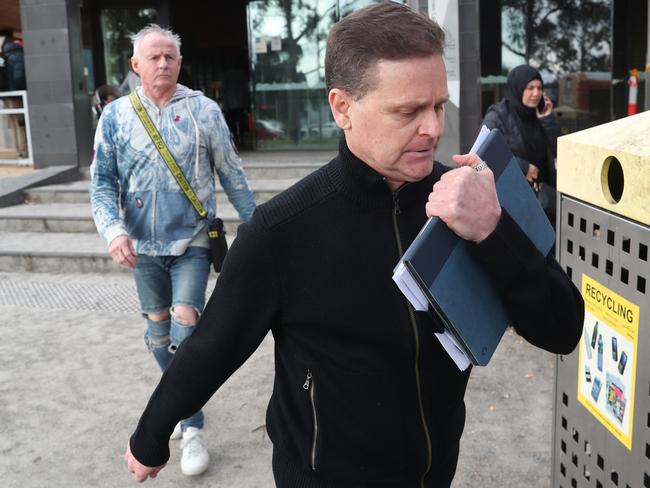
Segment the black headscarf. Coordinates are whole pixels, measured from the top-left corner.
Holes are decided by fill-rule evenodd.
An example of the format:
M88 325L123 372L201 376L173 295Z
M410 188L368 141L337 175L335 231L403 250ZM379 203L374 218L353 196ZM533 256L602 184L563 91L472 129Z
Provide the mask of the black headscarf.
M542 84L543 90L543 81L538 70L528 65L519 65L510 71L507 78L507 85L506 96L510 109L514 112L515 118L519 120L518 125L526 144L526 155L519 155L532 162L535 162L542 171L548 156L548 142L537 117L536 108L531 108L523 105L522 101L523 93L528 83L533 80L539 80Z
M507 79L507 84L506 97L510 103L522 120L537 119L536 109L524 106L522 102L523 93L528 83L533 80L539 80L542 84L543 90L543 80L538 70L528 65L521 65L512 69L509 73Z

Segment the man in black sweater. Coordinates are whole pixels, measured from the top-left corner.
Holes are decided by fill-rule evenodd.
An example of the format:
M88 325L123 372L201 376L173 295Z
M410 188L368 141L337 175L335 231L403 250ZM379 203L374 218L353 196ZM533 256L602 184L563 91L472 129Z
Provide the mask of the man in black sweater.
M343 134L337 158L258 209L250 222L241 226L195 334L180 347L145 409L125 454L129 470L139 482L156 475L169 457L168 440L176 422L198 410L252 353L271 329L275 343L275 380L265 422L273 447L273 471L277 486L285 488L397 487L448 488L454 475L465 414L464 395L470 371L459 371L434 335L441 325L432 315L415 312L390 278L394 265L430 215L437 215L459 236L473 243L474 251L502 297L516 331L531 343L554 353L568 354L579 341L584 311L581 296L552 256L542 256L498 202L491 170L478 171L479 157L467 155L453 157L459 167L452 170L432 160L443 129L444 105L448 97L443 53L444 33L436 23L398 3L386 2L361 9L337 23L329 34L325 66L330 108Z

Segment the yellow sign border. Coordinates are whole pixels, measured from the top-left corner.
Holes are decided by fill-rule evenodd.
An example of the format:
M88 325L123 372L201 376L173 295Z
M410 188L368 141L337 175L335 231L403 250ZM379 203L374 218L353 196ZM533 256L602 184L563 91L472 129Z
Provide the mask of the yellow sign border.
M632 370L629 394L629 434L627 434L607 418L601 410L597 409L593 402L582 394L581 387L585 380L582 372L584 343L585 338L583 333L579 344L578 367L577 396L580 403L612 433L630 452L632 447L636 374L636 364L638 344L639 316L639 307L585 274L582 274L582 295L585 302L585 310L621 335L633 343L633 351L628 360L628 367ZM614 304L618 304L620 310L632 311L624 321L614 313ZM599 295L593 291L595 290L607 292ZM603 295L611 299L607 301L602 300ZM606 304L611 304L611 310Z

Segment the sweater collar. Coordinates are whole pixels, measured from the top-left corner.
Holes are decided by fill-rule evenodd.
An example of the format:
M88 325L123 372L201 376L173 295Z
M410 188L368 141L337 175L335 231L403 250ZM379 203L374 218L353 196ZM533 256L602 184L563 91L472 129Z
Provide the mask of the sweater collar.
M401 209L414 204L424 205L427 197L432 188L435 171L424 179L417 182L405 184L394 192L391 191L384 177L366 163L353 154L348 147L344 135L342 135L339 142L339 150L338 157L331 162L328 173L336 189L347 195L360 205L369 208L374 208L384 210L393 208L394 202L398 197Z

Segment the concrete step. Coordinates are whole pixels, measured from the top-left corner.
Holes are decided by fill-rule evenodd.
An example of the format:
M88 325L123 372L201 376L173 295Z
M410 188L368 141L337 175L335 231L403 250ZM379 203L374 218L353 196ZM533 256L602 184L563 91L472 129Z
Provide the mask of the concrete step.
M312 155L308 156L302 161L297 157L289 159L285 157L278 157L274 159L260 159L256 158L251 161L246 161L242 164L248 180L261 179L289 179L302 178L330 161L336 154L328 152L321 155ZM80 169L81 174L84 179L90 179L89 167Z
M28 189L24 191L25 199L31 203L89 203L89 180L82 180L71 183L45 186ZM299 178L287 178L283 179L256 179L248 180L254 195L255 200L258 205L267 201L275 195L299 181ZM228 202L227 196L222 187L217 184L217 201L219 205Z
M45 233L39 232L10 232L0 231L0 272L6 272L13 271L67 273L78 273L97 272L101 273L124 272L130 272L128 268L119 265L112 260L107 251L107 246L103 239L96 233L76 233L58 232ZM227 236L228 241L231 245L235 237Z
M0 271L85 272L123 272L129 270L114 263L108 254L106 245L98 235L92 219L88 193L89 172L86 168L81 170L81 174L85 179L71 183L57 184L24 190L16 201L26 201L22 204L0 208ZM263 203L327 162L333 157L333 153L253 153L242 155L246 172L257 203ZM224 221L229 241L233 241L240 221L237 213L228 201L227 197L218 184L217 197L219 215Z
M97 231L92 218L90 203L43 203L33 204L26 204L0 208L0 232L34 232L93 233ZM218 214L224 221L226 232L232 235L236 235L236 230L241 222L235 209L228 202L218 206Z
M281 162L261 163L248 163L243 165L244 169L249 180L260 179L288 179L295 178L300 179L314 171L329 161L331 158L318 163L285 163Z

